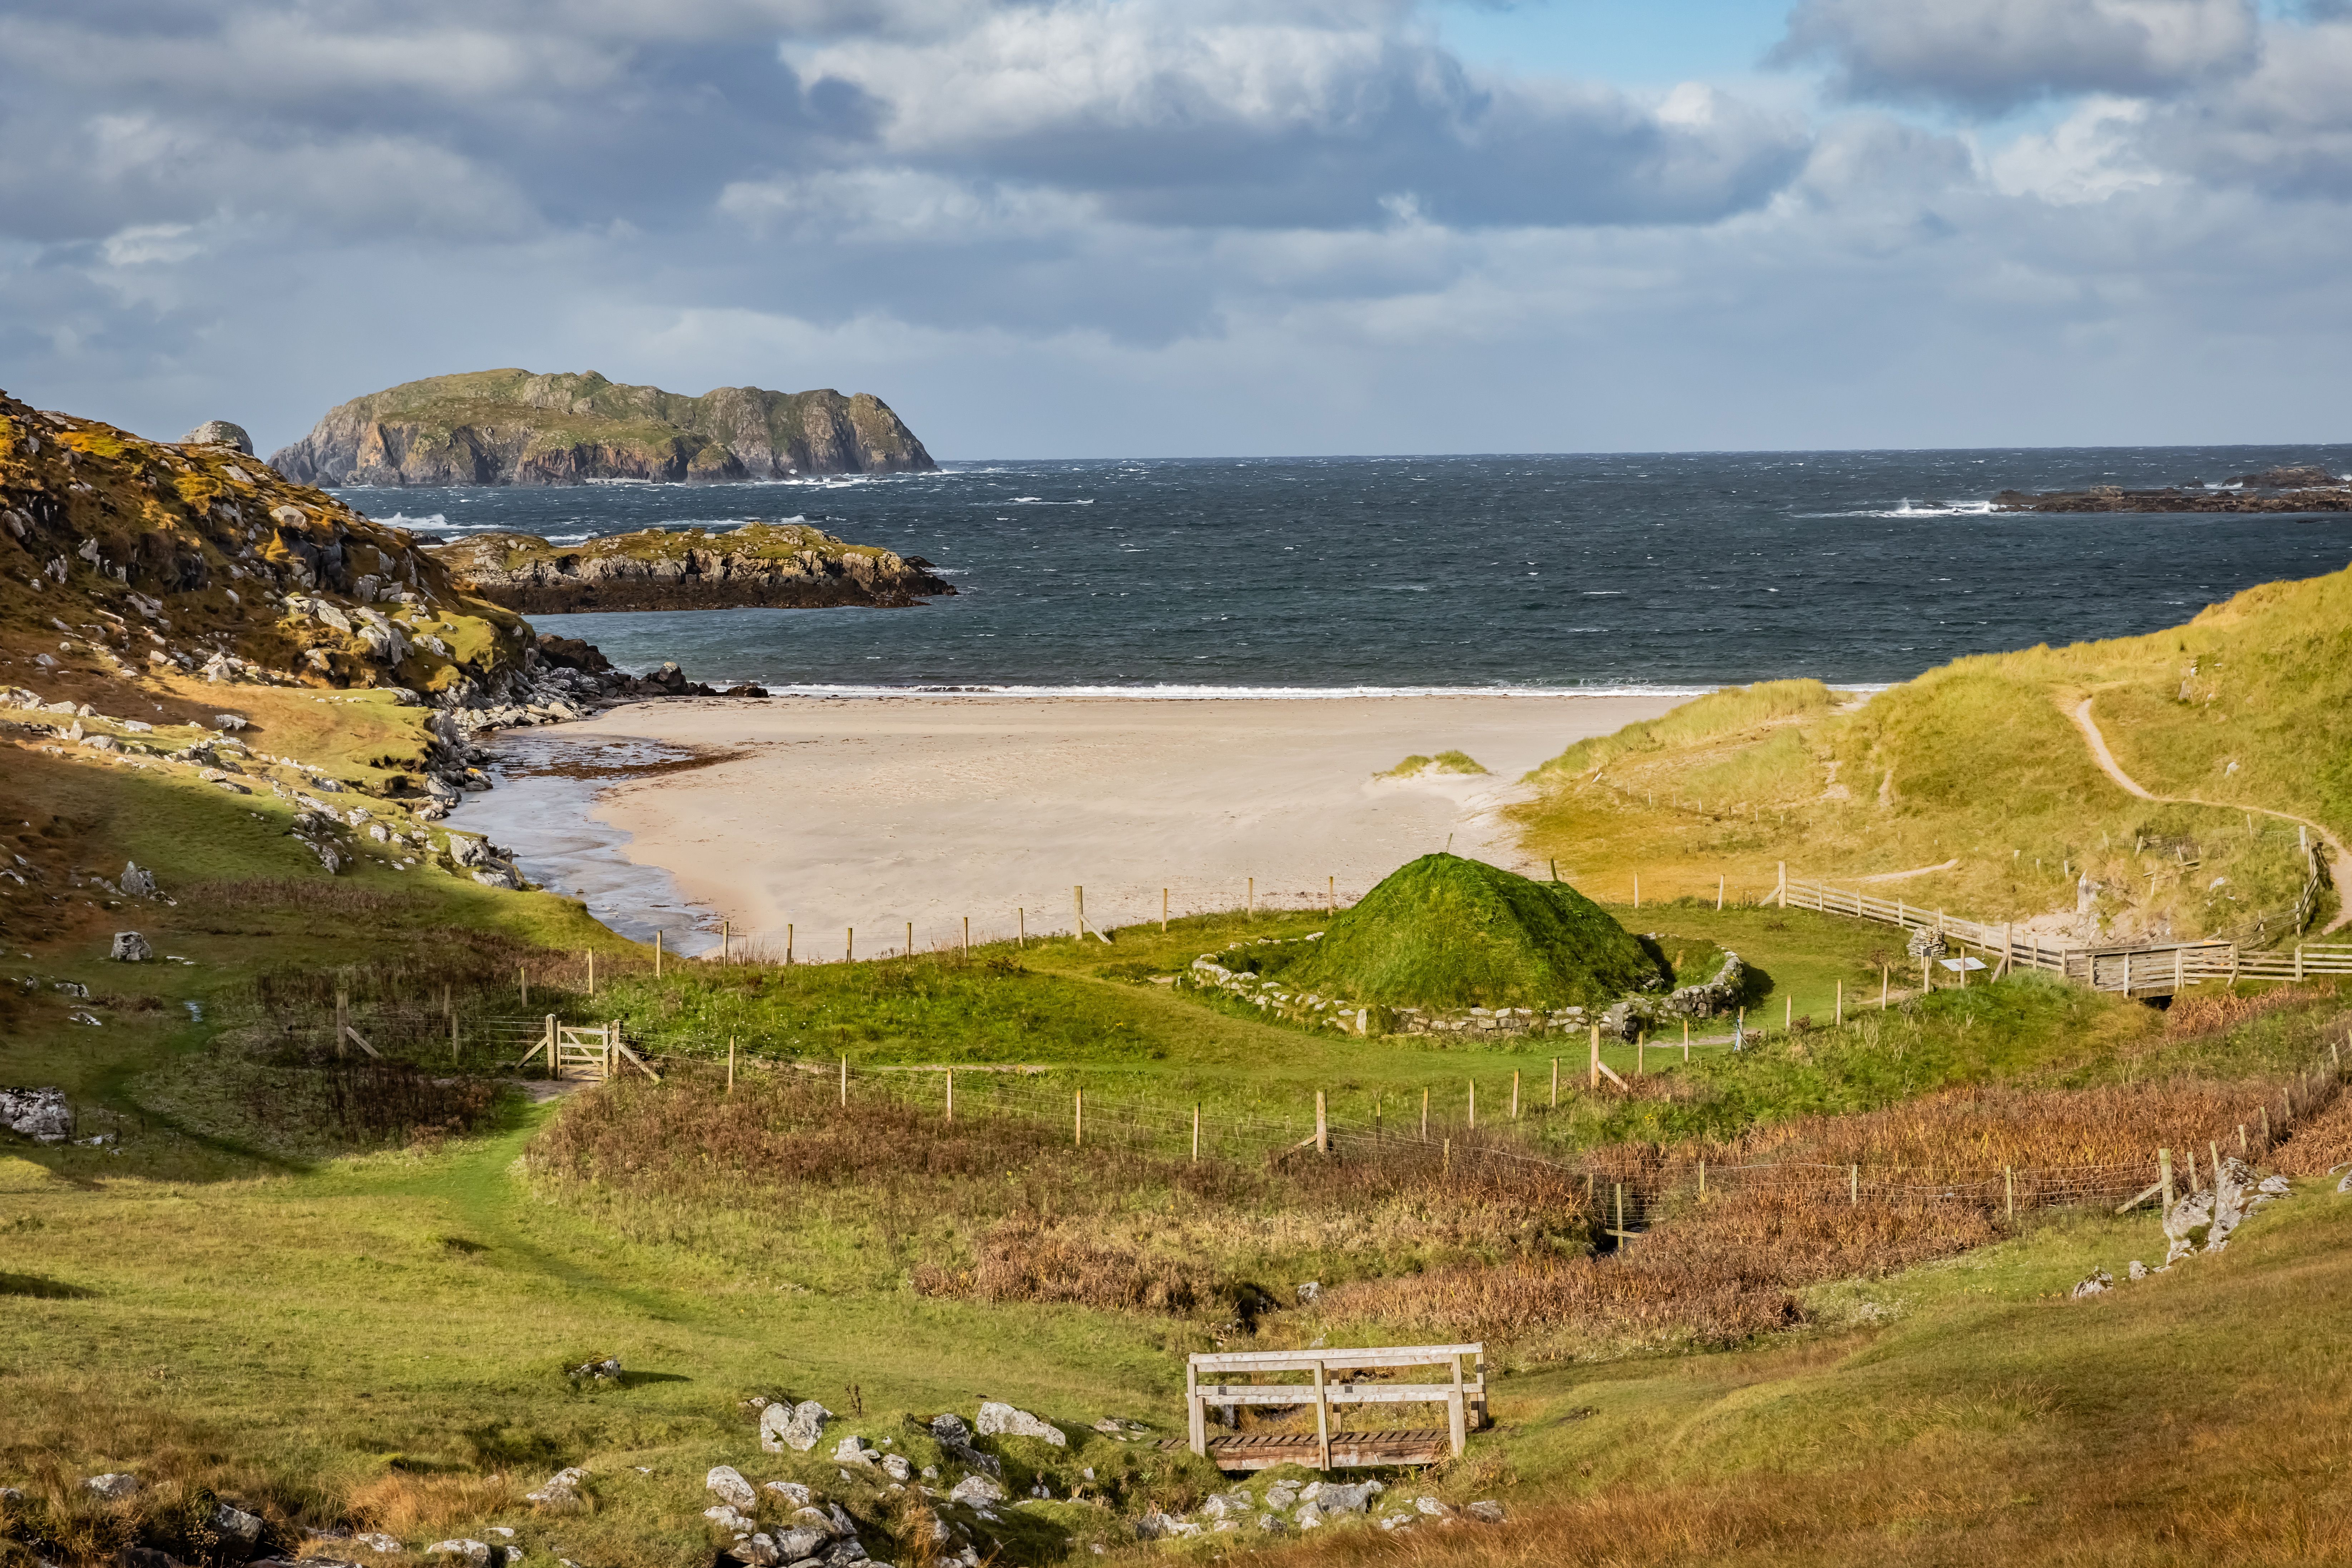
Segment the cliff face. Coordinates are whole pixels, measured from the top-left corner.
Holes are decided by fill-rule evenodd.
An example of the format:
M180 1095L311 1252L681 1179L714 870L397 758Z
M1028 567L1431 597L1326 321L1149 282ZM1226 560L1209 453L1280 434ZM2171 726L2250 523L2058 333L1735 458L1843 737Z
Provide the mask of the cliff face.
M603 479L717 483L812 474L927 471L937 467L919 441L887 405L867 393L847 397L829 389L788 395L752 387L721 388L697 397L611 382L598 374L541 374L511 369L430 377L353 400L331 410L305 438L272 455L271 465L296 481L328 486L562 485Z
M753 522L733 531L646 531L560 547L536 536L507 532L483 534L428 550L468 593L523 614L750 606L912 605L919 595L953 595L954 588L928 570L929 563L877 547L850 544L814 527Z

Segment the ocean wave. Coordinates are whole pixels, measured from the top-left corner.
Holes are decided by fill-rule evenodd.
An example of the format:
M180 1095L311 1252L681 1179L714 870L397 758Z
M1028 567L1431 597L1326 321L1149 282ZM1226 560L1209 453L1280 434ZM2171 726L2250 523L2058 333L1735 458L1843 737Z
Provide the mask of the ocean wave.
M1096 504L1092 498L1066 500L1051 500L1033 496L1024 496L974 502L977 506L999 504L1018 505L1023 504L1079 506Z
M1694 698L1717 690L1720 687L1632 684L1564 688L1516 686L1353 686L1339 687L1201 685L1176 683L1036 685L1004 683L878 685L763 682L771 695L839 698L942 697L1009 698L1109 698L1149 700L1311 700L1475 697L1538 698L1634 697Z
M437 513L421 517L413 517L396 511L391 514L372 519L388 525L410 528L431 527L438 528L447 526L446 514Z
M1892 509L1870 508L1829 512L1798 513L1793 515L1811 519L1846 518L1927 519L2006 515L1995 512L1992 501L1930 502L1916 504L1906 499Z

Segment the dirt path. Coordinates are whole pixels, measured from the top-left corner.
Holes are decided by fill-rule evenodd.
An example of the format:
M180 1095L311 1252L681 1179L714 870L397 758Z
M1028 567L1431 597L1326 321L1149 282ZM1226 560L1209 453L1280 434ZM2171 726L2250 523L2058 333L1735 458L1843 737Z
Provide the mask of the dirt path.
M2321 932L2326 935L2352 923L2352 898L2344 897L2346 889L2352 887L2352 853L2335 833L2316 822L2286 812L2236 803L2216 803L2191 797L2160 796L2147 790L2126 773L2113 755L2093 716L2093 698L2085 697L2069 714L2083 734L2095 763L2112 781L2132 796L2161 804L2184 804L2247 811L2305 826L2328 847L2331 876L2339 895L2340 911Z

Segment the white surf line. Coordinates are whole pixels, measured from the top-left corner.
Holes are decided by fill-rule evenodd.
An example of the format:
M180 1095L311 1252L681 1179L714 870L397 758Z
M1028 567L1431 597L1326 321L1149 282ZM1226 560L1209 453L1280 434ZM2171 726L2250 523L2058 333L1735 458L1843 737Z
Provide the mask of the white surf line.
M2092 714L2094 698L2086 696L2070 713L2084 736L2097 765L2115 784L2133 796L2159 804L2187 804L2221 809L2249 811L2306 827L2320 837L2332 852L2332 876L2339 895L2339 913L2320 933L2327 934L2352 923L2352 898L2346 897L2347 886L2352 886L2352 853L2336 835L2319 823L2287 812L2241 803L2217 803L2197 798L2155 795L2120 769Z

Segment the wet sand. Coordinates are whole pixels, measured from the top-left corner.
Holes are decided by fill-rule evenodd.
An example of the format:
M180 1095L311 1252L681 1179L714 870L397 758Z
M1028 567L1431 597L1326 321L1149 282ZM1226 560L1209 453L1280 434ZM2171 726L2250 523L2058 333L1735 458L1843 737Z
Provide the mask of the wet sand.
M523 780L469 804L456 825L500 835L500 821L530 827L545 848L524 864L541 880L572 886L572 858L631 863L646 872L645 907L596 912L639 936L656 924L689 951L695 919L673 901L677 894L731 925L735 937L782 952L790 923L796 958L839 959L853 926L861 957L900 950L911 921L918 950L954 943L969 916L974 942L1039 931L1072 930L1075 885L1084 885L1087 922L1108 927L1159 917L1163 887L1173 914L1243 905L1253 878L1261 907L1319 907L1332 885L1344 904L1408 858L1446 847L1525 870L1499 808L1527 795L1519 776L1576 740L1665 711L1678 698L1444 696L1266 700L940 697L673 700L629 705L586 722L516 737L545 768L575 752L600 787L583 808L582 779ZM634 778L593 766L625 742L649 742L648 756L688 747L720 756L711 765ZM1487 776L1374 780L1406 754L1461 749L1492 770ZM588 832L549 832L551 816Z

